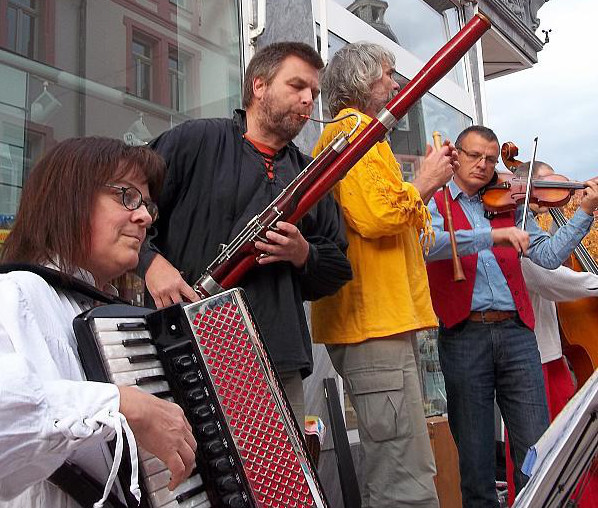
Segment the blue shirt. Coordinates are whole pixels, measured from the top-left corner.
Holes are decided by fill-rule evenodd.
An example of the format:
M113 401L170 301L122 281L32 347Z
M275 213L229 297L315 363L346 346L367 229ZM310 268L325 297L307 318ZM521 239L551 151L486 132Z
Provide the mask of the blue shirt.
M478 194L470 197L460 189L453 179L448 185L452 198L458 201L473 229L455 231L458 255L465 256L478 253L476 276L471 307L471 311L498 310L510 311L516 308L505 278L491 249L493 245L490 222L484 215L483 205ZM530 245L526 254L534 263L548 269L555 269L561 265L589 231L593 221L593 217L578 209L569 222L552 236L540 228L529 211L525 229L530 235ZM428 261L447 259L452 258L449 232L444 230L444 218L437 209L435 200L431 199L428 205L432 218L432 225L435 235L435 242L427 256ZM520 225L522 221L523 207L519 207L516 212L516 225Z

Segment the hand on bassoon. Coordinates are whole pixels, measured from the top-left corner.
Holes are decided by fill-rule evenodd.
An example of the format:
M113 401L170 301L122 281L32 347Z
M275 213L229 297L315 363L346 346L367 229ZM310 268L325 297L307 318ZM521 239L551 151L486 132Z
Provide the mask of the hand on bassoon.
M296 268L300 268L304 266L309 253L309 244L305 239L297 227L287 222L279 221L276 225L277 231L270 230L266 232L267 243L260 241L255 242L255 248L264 254L258 256L258 263L263 265L281 261L290 261Z

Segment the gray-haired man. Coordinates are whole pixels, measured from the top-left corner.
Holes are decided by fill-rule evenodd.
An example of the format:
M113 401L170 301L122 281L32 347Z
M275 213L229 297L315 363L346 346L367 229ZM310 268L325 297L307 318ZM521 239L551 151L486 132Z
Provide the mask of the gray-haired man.
M359 433L364 452L365 481L362 491L363 507L394 508L399 506L438 507L438 502L434 482L435 467L423 411L420 387L412 343L417 330L435 327L437 323L431 304L424 261L419 239L420 232L426 237L430 231L430 215L425 205L435 191L451 177L456 151L448 144L437 150L428 149L419 174L413 183L404 182L388 141L381 141L372 148L334 189L334 194L343 211L347 227L348 254L355 278L334 295L315 302L312 308L312 323L315 342L325 343L336 370L342 377L357 414ZM377 44L359 43L347 45L336 54L328 65L323 81L323 89L328 98L331 113L337 116L356 111L363 117L362 130L388 102L400 87L394 80L394 56ZM314 156L341 130L348 131L356 124L351 117L327 126L314 150Z

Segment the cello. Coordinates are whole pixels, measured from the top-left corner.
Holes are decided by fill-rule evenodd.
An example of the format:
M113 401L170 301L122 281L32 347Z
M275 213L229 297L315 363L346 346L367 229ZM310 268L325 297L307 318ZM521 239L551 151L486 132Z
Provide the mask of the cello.
M571 363L579 389L598 367L598 297L588 297L569 302L560 302L556 303L561 335L561 341L564 354ZM585 271L598 275L598 262L581 242L575 249L568 263L564 263L576 271ZM518 148L513 142L503 143L501 150L501 156L506 167L513 172L523 163L515 159L518 154ZM560 208L550 208L549 212L556 227L561 227L566 224L567 220Z

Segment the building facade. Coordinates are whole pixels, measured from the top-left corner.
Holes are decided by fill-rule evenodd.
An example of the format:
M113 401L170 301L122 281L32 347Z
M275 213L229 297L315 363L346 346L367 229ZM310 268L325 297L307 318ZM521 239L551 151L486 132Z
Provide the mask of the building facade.
M229 115L232 109L240 106L242 70L255 48L280 39L301 40L318 47L326 61L342 44L364 39L382 43L397 55L398 80L405 82L473 15L474 3L453 0L228 0L0 0L0 212L2 229L10 229L10 218L17 210L21 187L31 167L43 152L60 140L75 136L101 135L121 138L130 143L142 143L186 119ZM532 31L538 26L537 11L542 0L481 0L476 6L492 19L494 26L482 41L428 94L409 112L392 135L392 145L408 177L415 172L433 130L439 129L450 139L471 122L484 122L483 81L532 66L542 45ZM308 151L319 131L310 125L297 142Z

